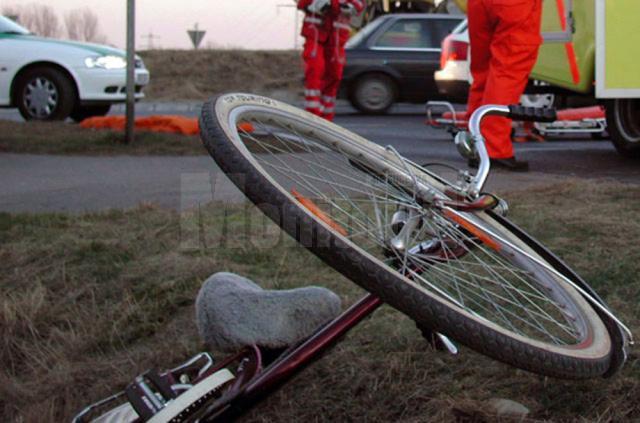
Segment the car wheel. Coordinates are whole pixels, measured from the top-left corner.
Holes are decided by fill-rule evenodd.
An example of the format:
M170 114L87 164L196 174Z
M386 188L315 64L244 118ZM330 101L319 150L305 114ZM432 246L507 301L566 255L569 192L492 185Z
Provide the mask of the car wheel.
M365 113L372 114L381 114L386 112L396 100L397 90L394 82L389 76L379 74L364 76L357 80L351 97L351 103L357 109Z
M88 118L104 116L108 114L111 108L110 104L105 105L83 106L76 107L73 111L70 116L74 121L79 123Z
M25 120L64 120L71 114L76 102L76 92L74 84L67 76L57 69L46 67L40 67L29 70L19 77L16 89L16 102L20 112Z
M617 151L624 156L629 157L640 158L640 99L614 99L606 101L605 106L606 110L607 130Z

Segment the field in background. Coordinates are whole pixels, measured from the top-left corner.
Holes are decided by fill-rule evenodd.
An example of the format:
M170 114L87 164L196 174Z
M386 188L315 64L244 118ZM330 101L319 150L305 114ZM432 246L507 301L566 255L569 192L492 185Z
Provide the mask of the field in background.
M238 91L276 97L283 100L294 100L303 94L303 63L299 51L204 50L152 50L139 53L151 73L151 82L145 91L149 101L204 100L218 93Z
M194 325L194 298L203 280L216 271L233 271L255 279L267 288L288 288L310 284L326 286L340 294L346 306L363 292L285 236L253 208L215 204L184 215L147 205L133 210L81 215L0 215L0 378L0 421L69 421L71 416L87 404L122 389L136 375L151 367L168 368L204 349ZM458 358L431 351L410 319L385 306L346 337L332 351L248 415L244 421L442 421L495 422L488 404L492 398L505 398L519 402L530 409L529 421L636 421L640 419L640 358L635 350L623 372L612 379L575 382L544 378L500 364L463 348ZM572 182L506 196L512 208L512 217L566 259L604 297L639 338L640 266L640 221L640 187L610 183Z

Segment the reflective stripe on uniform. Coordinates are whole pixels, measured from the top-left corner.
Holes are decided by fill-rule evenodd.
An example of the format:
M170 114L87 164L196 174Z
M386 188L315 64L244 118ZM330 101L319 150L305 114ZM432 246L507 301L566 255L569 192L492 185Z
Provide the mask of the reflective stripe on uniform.
M304 22L312 23L317 24L322 24L322 20L318 18L312 17L305 17L304 20Z
M337 28L349 30L351 30L351 26L348 24L341 23L336 21L336 22L333 23L334 27Z
M326 114L333 114L335 111L335 103L336 97L334 96L328 96L324 95L326 96L322 96L323 109L323 113Z
M304 107L307 109L321 109L323 108L322 104L318 101L305 101L304 103Z
M305 89L304 93L306 97L307 96L316 96L316 97L321 95L321 90L317 89Z

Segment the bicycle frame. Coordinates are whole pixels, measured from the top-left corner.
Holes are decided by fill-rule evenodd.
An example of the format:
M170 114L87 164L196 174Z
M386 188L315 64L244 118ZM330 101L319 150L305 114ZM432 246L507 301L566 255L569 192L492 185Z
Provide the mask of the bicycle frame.
M376 310L384 302L372 294L367 294L336 318L321 328L304 342L287 350L283 353L266 368L258 372L256 376L245 385L235 392L230 392L220 399L220 404L213 404L207 412L210 417L205 418L204 421L227 421L244 413L282 385L297 373L316 360L350 330ZM225 397L233 399L225 401Z

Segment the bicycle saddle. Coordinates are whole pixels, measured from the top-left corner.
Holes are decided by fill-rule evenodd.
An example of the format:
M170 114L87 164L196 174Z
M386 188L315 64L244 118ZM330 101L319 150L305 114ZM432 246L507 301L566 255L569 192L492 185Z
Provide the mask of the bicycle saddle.
M231 351L250 345L256 345L269 348L280 348L292 345L308 337L321 325L336 317L341 312L341 302L339 297L328 289L317 287L307 287L288 290L265 290L250 280L235 274L222 272L213 275L205 281L198 294L196 301L196 314L199 333L206 343L216 350Z

